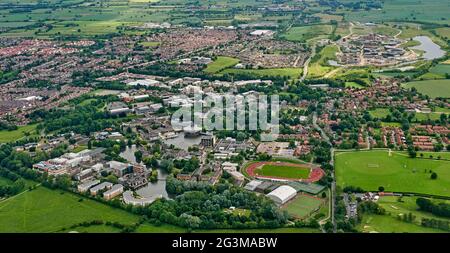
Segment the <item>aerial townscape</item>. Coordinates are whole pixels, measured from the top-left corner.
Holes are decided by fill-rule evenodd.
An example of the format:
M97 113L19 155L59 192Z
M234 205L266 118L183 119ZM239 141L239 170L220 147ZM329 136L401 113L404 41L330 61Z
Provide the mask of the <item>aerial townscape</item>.
M0 233L293 233L450 233L450 6L448 1L378 0L13 0L1 0L0 6ZM200 123L208 121L217 127L212 128Z

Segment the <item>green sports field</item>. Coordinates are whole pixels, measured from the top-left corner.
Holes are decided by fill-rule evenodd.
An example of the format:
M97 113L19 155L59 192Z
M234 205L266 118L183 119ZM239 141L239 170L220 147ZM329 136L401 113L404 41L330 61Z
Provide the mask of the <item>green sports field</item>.
M438 195L450 196L450 161L435 160L415 158L416 159L409 158L406 153L393 152L390 157L387 150L379 150L375 151L343 152L336 154L335 159L337 185L341 187L352 186L360 187L368 191L377 191L380 186L384 187L385 191L406 192L411 192ZM435 180L430 179L430 170L435 171L439 177Z
M258 169L255 170L256 173L261 176L278 177L294 179L305 179L309 177L310 172L310 168L306 167L291 166L285 165L279 165L267 164L262 166L262 168Z
M308 195L304 194L300 194L302 195L299 195L293 200L286 204L287 205L282 208L285 210L291 215L298 218L304 218L309 215L316 210L318 210L320 207L324 202L324 200Z

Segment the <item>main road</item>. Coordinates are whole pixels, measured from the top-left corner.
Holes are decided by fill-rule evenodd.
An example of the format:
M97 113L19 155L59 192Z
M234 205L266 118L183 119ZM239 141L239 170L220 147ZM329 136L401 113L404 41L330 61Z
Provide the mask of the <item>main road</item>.
M334 212L335 212L335 207L336 187L335 181L334 164L334 149L329 137L328 136L325 132L317 123L317 112L313 112L313 127L320 132L321 136L330 146L330 154L331 156L330 163L333 167L333 169L331 174L332 180L333 178L331 185L331 221L333 225L333 231L335 234L336 230L336 224Z

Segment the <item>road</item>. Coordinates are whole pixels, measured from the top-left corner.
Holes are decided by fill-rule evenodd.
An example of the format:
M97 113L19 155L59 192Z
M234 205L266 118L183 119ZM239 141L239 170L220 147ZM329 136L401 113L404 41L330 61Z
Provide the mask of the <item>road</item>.
M334 153L335 151L329 137L328 136L325 132L317 123L317 114L318 113L314 112L313 117L313 127L320 132L322 138L329 144L331 148L330 147L331 158L330 163L333 167L334 169ZM335 210L335 202L336 192L335 175L334 170L333 168L331 176L333 180L331 186L331 197L330 195L331 201L331 221L333 225L333 232L336 233L336 224L334 212Z
M316 52L316 46L315 43L312 47L312 51L310 57L305 61L303 69L302 77L300 79L301 82L305 80L307 76L308 72L308 66L312 58L315 56Z

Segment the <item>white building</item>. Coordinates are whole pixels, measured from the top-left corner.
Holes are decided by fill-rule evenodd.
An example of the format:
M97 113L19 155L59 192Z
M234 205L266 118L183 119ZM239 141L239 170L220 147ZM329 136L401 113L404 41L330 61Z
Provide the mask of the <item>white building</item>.
M125 204L129 204L135 206L145 206L151 204L156 198L155 199L147 198L135 198L132 191L127 191L123 193L123 200ZM162 198L162 195L159 197Z
M284 204L296 196L297 192L293 187L286 185L284 185L277 188L268 194L267 193L267 197L268 197L274 201L277 205L282 205Z

